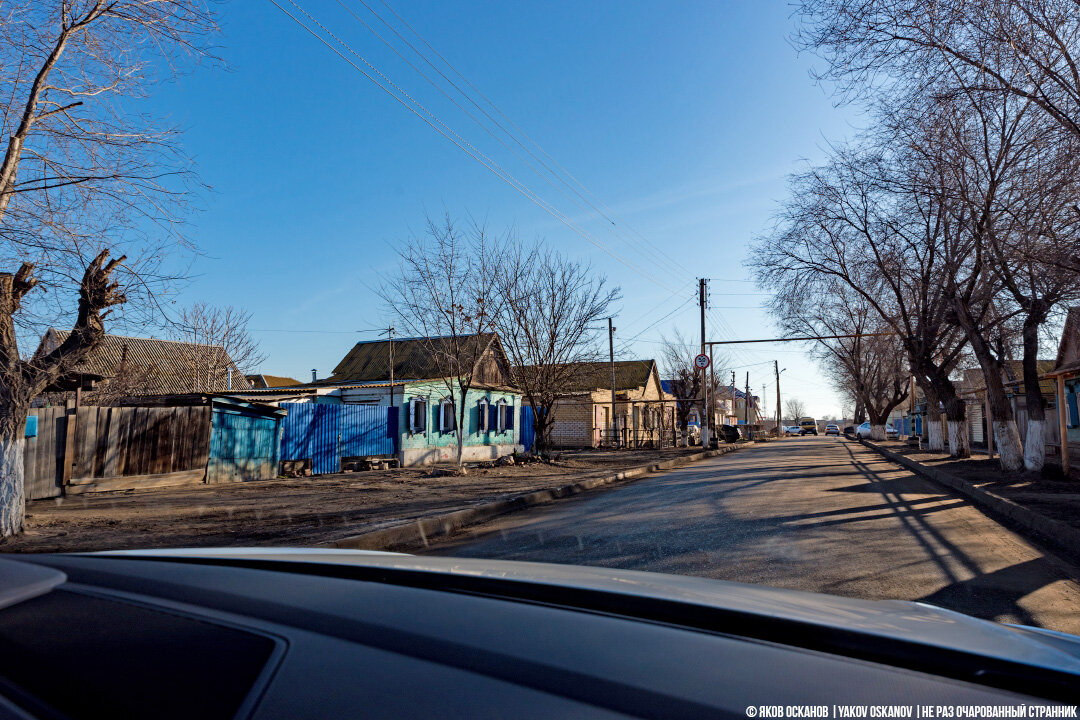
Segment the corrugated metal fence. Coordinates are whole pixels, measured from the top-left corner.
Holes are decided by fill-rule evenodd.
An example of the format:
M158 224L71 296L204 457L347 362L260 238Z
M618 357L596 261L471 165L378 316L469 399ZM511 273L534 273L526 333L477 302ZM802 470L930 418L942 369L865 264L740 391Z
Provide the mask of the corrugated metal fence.
M274 478L277 474L281 418L274 416L259 416L224 407L214 407L209 459L207 469L206 482L212 483Z
M281 407L289 412L284 420L280 460L312 460L312 473L319 474L340 472L342 457L390 456L397 453L397 415L400 409L379 406L318 404L312 403L282 403Z

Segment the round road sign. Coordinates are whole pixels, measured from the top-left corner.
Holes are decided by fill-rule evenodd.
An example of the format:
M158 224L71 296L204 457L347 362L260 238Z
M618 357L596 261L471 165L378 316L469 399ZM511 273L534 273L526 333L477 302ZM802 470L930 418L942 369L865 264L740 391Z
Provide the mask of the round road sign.
M710 360L708 356L704 354L700 354L695 357L694 362L695 366L700 369L704 369L708 368L710 364Z

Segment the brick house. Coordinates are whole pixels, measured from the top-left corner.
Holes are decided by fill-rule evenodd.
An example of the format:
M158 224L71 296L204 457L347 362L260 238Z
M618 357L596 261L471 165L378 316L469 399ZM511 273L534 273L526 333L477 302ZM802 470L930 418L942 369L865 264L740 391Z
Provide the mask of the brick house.
M559 400L552 409L551 439L555 447L595 447L614 444L616 440L624 447L653 447L671 443L674 424L674 400L670 394L663 392L655 360L615 361L615 403L614 422L612 416L612 367L610 362L580 363L573 381L565 390L566 396Z

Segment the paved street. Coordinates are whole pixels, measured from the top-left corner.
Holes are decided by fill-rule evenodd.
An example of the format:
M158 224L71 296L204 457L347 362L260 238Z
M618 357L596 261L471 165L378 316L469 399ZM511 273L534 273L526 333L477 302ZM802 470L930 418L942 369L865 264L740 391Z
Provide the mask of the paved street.
M500 519L432 548L438 554L592 565L693 575L864 598L919 600L981 617L1080 633L1080 586L1074 580L1080 571L991 520L966 501L890 463L856 443L832 437L806 437L757 446L656 477Z

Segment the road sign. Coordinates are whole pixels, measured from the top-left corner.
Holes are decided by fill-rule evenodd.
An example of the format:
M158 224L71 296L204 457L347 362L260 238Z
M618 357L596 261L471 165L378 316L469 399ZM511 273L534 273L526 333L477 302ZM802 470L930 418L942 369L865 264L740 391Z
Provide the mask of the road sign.
M709 367L710 361L709 356L704 354L700 354L695 357L694 362L696 367L703 370Z

